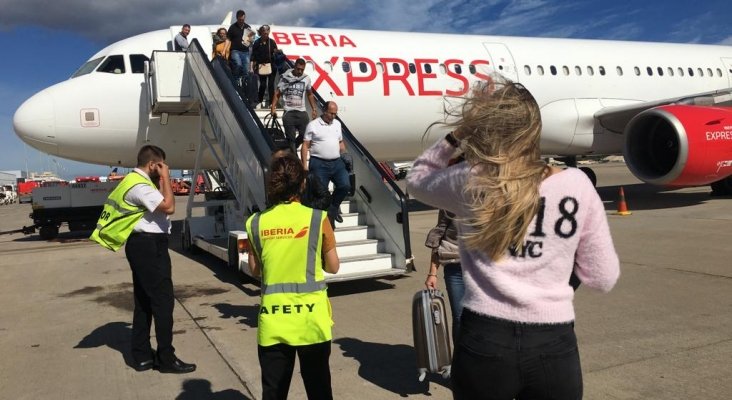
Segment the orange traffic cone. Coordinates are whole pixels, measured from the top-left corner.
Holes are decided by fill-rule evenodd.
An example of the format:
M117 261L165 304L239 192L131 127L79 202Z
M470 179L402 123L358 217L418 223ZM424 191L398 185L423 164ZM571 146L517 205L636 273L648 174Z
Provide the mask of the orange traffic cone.
M617 213L616 211L615 215L625 216L633 214L628 210L625 198L624 191L623 187L621 186L619 190L619 197Z

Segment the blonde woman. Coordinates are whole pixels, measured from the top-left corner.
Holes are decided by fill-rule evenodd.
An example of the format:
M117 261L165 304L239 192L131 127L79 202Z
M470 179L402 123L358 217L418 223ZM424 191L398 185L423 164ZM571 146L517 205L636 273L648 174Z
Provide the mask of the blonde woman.
M228 61L230 57L230 53L231 43L227 36L227 32L226 28L221 27L223 28L219 28L216 34L213 39L213 47L212 60L218 56Z
M456 214L465 291L460 328L452 366L454 399L581 399L583 387L581 369L574 327L573 289L568 282L573 271L585 286L606 292L613 287L619 275L619 261L613 245L603 205L592 184L582 172L573 168L562 170L541 162L539 143L541 124L539 108L533 97L522 85L506 81L489 81L476 88L449 125L455 130L428 149L416 160L408 178L408 192L421 201ZM448 160L462 149L467 162L448 167Z

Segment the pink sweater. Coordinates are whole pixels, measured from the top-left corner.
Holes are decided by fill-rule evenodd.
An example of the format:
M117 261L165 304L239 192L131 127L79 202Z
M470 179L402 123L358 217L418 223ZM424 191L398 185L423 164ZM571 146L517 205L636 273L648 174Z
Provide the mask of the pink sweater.
M584 285L605 292L611 290L619 277L619 261L612 242L604 207L595 189L584 173L573 167L546 178L541 184L540 195L544 200L543 222L539 227L535 215L527 233L523 254L509 254L496 263L483 252L466 250L463 240L459 241L465 288L464 306L477 313L513 321L532 323L559 323L573 321L575 316L572 301L575 292L568 283L573 269ZM427 204L453 212L461 235L470 228L460 222L461 217L470 217L463 192L470 170L466 162L447 167L447 163L455 149L442 139L416 159L408 178L408 194Z

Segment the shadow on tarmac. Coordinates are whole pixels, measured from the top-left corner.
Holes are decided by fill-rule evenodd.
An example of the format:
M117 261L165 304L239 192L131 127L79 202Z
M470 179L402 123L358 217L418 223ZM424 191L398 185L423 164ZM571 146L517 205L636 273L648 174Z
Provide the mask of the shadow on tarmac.
M126 365L132 368L133 362L130 350L131 324L127 322L111 322L95 329L81 340L74 348L85 349L96 348L106 346L120 353Z
M661 187L647 184L638 183L629 185L619 185L600 187L597 188L598 193L605 204L606 211L616 211L618 206L619 194L620 187L623 187L626 203L630 211L635 210L657 210L687 207L702 204L715 198L710 195L711 191L691 193L687 192L678 192L676 188Z
M200 399L221 400L250 400L250 398L240 392L240 391L232 389L228 389L216 392L212 392L210 381L203 379L191 379L183 381L182 385L182 392L174 400L196 400Z
M212 306L217 309L221 315L220 318L224 319L235 318L240 318L237 322L246 325L252 328L257 328L258 322L259 305L234 305L226 303L219 303Z
M384 389L403 397L415 395L431 396L428 380L419 383L417 370L415 364L416 357L413 347L402 344L396 345L367 342L354 338L341 338L333 341L340 346L344 356L352 358L360 363L358 373L360 377ZM449 383L439 375L430 375L427 379L434 378L433 382L449 388Z
M214 256L199 250L183 251L180 240L183 222L182 220L175 220L171 222L171 233L169 243L169 250L177 253L196 262L210 270L215 278L221 282L233 285L248 296L260 296L259 282L252 279L246 276L242 273L234 270L228 266L220 259ZM252 285L256 288L247 287ZM244 283L251 284L245 286Z

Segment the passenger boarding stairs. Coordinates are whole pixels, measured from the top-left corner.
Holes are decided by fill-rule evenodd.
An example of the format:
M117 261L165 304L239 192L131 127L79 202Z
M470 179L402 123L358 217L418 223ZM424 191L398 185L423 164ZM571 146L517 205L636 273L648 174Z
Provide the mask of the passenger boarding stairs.
M220 59L211 61L197 40L193 40L187 52L154 51L146 75L151 116L175 118L174 112L186 115L200 115L199 123L201 142L197 149L195 173L200 169L202 158L206 152L215 158L233 198L195 202L191 191L183 236L184 247L198 246L209 251L249 274L245 254L237 257L236 240L244 235L245 221L252 213L266 208L265 178L274 146L255 110L243 101L233 85L225 62ZM410 248L407 203L403 193L343 124L343 135L346 146L353 157L356 180L356 193L341 205L343 222L336 224L335 234L341 265L339 273L325 277L329 281L336 281L405 274L413 269L413 261ZM205 216L193 216L192 208L205 208ZM316 94L320 108L325 102Z

